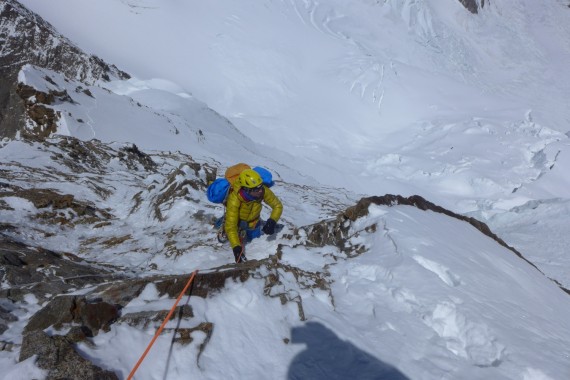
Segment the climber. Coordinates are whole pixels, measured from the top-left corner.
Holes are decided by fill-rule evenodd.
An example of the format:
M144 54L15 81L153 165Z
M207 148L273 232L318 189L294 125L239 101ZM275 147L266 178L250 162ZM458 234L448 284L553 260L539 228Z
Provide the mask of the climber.
M235 258L235 263L246 262L244 250L245 243L253 239L261 236L261 230L264 234L271 235L275 233L276 222L278 221L283 211L283 207L281 202L271 189L264 185L260 174L256 171L252 169L245 169L240 174L238 178L234 183L227 199L224 228ZM262 229L260 215L262 207L262 200L271 207L272 211L269 218L264 224Z

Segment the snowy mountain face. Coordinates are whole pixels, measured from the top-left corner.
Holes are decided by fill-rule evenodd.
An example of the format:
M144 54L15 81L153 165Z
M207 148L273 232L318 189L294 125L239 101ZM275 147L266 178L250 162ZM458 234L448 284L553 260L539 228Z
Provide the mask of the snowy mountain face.
M194 282L137 372L135 379L235 378L490 379L564 379L570 377L568 267L570 193L568 135L568 77L563 66L570 56L570 10L566 1L376 1L263 1L169 2L149 0L23 1L0 1L0 113L0 130L5 139L0 142L0 372L5 379L56 378L126 379L195 269ZM276 235L259 237L246 246L247 264L234 265L230 247L217 242L212 222L223 214L223 207L206 201L205 186L236 161L265 166L274 174L276 194L286 207Z
M83 14L81 28L75 27L56 6L46 6L34 0L26 3L87 49L125 68L139 79L120 84L120 95L128 95L142 104L188 118L186 100L192 97L228 120L252 141L244 142L248 150L265 148L264 159L299 168L321 183L366 194L386 193L417 194L460 212L503 209L503 205L520 206L531 199L564 197L568 194L532 194L522 197L519 188L531 184L567 154L559 145L566 146L569 119L567 95L570 85L563 65L570 57L567 3L562 2L506 1L494 5L480 3L475 16L455 0L436 2L402 0L341 2L291 1L247 2L248 6L223 1L204 4L109 0L99 3L59 0L56 4L74 14ZM137 134L135 143L146 150L149 138ZM191 142L180 138L175 149L186 151ZM140 125L137 118L120 129ZM149 143L148 149L164 149Z
M94 56L85 53L66 38L57 32L51 25L16 1L4 0L0 4L0 81L0 137L13 137L22 130L24 123L22 119L22 90L16 86L18 73L24 63L34 64L57 71L70 78L79 80L85 83L93 83L98 80L125 79L129 76L115 67Z
M92 3L60 0L63 8L83 16L81 29L76 29L53 7L45 7L36 1L28 3L90 50L148 79L116 80L93 88L49 75L57 85L38 83L37 87L68 94L72 99L49 107L59 117L57 133L88 139L134 143L144 150L178 150L229 165L234 161L262 162L282 175L303 175L301 182L322 183L368 195L389 193L407 196L417 194L446 208L487 221L523 253L544 265L543 270L568 286L565 255L560 253L570 241L564 210L568 210L568 106L569 81L563 65L570 57L567 3L555 0L539 5L531 1L509 1L480 7L476 17L455 1L434 3L397 0L386 2L356 2L348 9L340 2L253 2L248 8L220 2L199 6L143 1ZM24 69L22 82L33 83L43 76ZM107 28L101 30L102 17L108 17Z
M274 190L286 203L303 196L308 204L330 213L308 225L304 209L291 209L277 238L262 237L248 245L248 264L230 265L228 248L216 241L210 222L221 211L205 200L203 194L208 179L216 176L215 168L179 153L146 154L134 146L59 138L44 142L11 141L1 149L6 183L2 183L3 277L2 293L6 324L2 337L12 351L3 351L2 362L7 378L74 376L104 378L125 378L140 352L132 347L143 347L185 283L189 269L200 269L190 297L160 338L136 378L153 378L166 371L168 378L200 377L217 379L221 361L232 367L236 377L264 378L268 373L267 362L274 363L270 371L277 378L345 377L349 372L368 379L384 374L390 378L440 378L447 374L468 378L514 378L566 371L568 295L538 270L509 249L480 223L453 213L418 198L389 197L363 200L349 208L346 200L332 198L329 191L278 183ZM53 348L65 353L59 361L49 360ZM234 348L239 346L254 358L244 363L243 352ZM23 363L16 366L10 363L15 353ZM72 372L60 363L76 363ZM330 358L343 353L341 363Z

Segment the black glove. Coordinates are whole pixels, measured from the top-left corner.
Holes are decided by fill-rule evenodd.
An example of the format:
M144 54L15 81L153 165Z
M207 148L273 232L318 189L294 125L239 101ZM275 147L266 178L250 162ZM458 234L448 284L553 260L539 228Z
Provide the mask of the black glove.
M269 218L266 222L262 230L264 233L264 234L271 235L275 233L276 222L273 219Z
M245 262L246 260L245 254L242 253L243 249L242 250L242 246L239 245L232 248L235 260L236 263Z

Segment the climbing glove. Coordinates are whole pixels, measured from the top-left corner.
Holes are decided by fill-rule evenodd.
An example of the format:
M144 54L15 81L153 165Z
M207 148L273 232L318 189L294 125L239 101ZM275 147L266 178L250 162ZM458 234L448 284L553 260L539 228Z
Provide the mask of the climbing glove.
M276 223L273 219L269 218L266 222L262 229L262 231L265 233L263 234L272 235L275 231Z
M237 263L243 262L247 261L247 260L244 253L242 253L242 246L239 245L232 248L236 264Z

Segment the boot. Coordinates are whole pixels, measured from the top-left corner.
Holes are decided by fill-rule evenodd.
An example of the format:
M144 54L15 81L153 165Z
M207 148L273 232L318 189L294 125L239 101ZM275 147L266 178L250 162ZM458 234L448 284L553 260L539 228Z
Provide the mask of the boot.
M217 233L217 241L223 244L227 242L228 240L224 227L222 226L223 227L219 229Z

